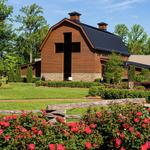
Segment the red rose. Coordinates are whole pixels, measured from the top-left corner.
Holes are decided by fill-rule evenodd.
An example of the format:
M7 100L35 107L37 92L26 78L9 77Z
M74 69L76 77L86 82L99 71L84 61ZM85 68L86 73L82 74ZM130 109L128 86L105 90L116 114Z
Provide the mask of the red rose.
M117 135L119 136L120 135L120 131L118 130L116 130Z
M10 123L8 122L0 122L0 125L5 127L9 127L10 125Z
M46 120L42 120L42 124L43 126L47 124Z
M115 140L115 147L118 148L119 148L122 143L121 139L117 138Z
M75 127L79 124L75 122L71 122L67 124L69 127Z
M149 122L149 118L146 118L142 121L146 124L150 123Z
M100 112L96 112L96 116L99 117L103 116L102 115L102 113Z
M28 116L26 115L28 114L24 111L23 110L21 116L24 117Z
M147 144L145 144L141 146L141 150L147 150L148 146L147 148Z
M149 112L150 112L150 107L146 110Z
M139 139L141 137L141 133L138 131L136 131L136 135Z
M75 127L71 128L71 131L75 133L79 131L78 127Z
M57 146L57 150L65 150L65 148L62 144L58 144Z
M4 117L3 119L6 121L8 121L13 119L17 119L17 115L14 114L14 115Z
M61 123L65 123L65 122L64 118L63 118L59 116L58 117L57 115L56 120Z
M55 150L55 144L50 144L48 145L49 149L50 150Z
M86 135L87 134L91 134L92 133L92 129L91 131L90 127L86 127L85 130Z
M94 129L98 126L95 124L90 124L90 127Z
M144 128L148 127L146 126L148 125L143 123L141 126Z
M35 149L35 145L33 144L29 144L28 146L28 150L34 150Z
M139 117L143 115L143 113L141 112L137 112L136 115L139 116Z
M93 144L93 146L95 149L98 145L97 144Z
M86 148L89 149L91 148L91 143L90 142L86 142L85 145Z
M129 124L126 123L122 125L125 129L128 129L129 128Z
M7 135L3 138L7 141L10 141L8 140L12 137L9 135Z
M122 146L120 150L127 150L123 147Z
M40 129L37 133L38 135L42 135L43 133Z
M122 120L118 120L119 123L122 123L124 121Z
M144 144L146 144L148 149L150 149L150 141L148 141Z
M122 139L125 137L124 133L121 133L120 136Z
M138 118L134 118L134 122L137 123L141 120Z
M36 131L38 129L36 127L32 127L31 129L32 131Z
M134 127L130 127L129 130L131 133L134 132Z
M14 114L13 116L12 114L12 119L17 119L18 116Z
M3 133L3 130L1 128L0 130L0 135L4 134Z

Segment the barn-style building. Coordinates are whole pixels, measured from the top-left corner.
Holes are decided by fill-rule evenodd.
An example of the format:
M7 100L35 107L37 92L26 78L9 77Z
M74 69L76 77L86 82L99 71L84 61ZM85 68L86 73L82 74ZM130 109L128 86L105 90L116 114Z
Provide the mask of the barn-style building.
M45 77L46 80L59 81L65 80L82 81L92 81L97 78L102 78L104 71L104 65L108 58L108 55L114 52L121 54L125 62L128 59L129 55L127 48L122 41L122 39L114 34L107 31L107 24L103 22L98 23L98 28L82 23L80 19L81 14L77 12L69 13L70 18L65 18L50 28L50 29L40 48L41 52L41 76Z

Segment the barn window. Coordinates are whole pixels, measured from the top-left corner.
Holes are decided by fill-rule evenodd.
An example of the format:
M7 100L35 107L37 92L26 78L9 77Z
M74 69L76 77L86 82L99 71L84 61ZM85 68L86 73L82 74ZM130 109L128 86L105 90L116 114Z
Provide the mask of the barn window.
M60 53L64 52L64 44L62 43L55 43L55 51L56 53Z
M73 42L72 45L72 52L80 52L81 46L80 42Z

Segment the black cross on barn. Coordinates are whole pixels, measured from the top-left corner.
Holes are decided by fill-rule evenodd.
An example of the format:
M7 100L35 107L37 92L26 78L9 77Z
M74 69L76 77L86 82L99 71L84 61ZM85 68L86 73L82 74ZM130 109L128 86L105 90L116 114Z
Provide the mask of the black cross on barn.
M72 33L64 33L64 43L55 43L56 47L56 53L60 53L64 52L64 80L68 80L69 77L71 77L71 72L72 56L72 52L80 52L80 42L72 42Z

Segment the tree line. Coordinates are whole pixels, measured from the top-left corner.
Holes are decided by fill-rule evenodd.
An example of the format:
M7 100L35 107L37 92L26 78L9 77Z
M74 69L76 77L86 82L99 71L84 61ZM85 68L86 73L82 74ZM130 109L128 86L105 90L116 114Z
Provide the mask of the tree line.
M45 36L48 31L49 27L46 20L43 15L43 8L39 6L35 3L29 6L24 6L20 9L19 14L20 15L13 16L13 7L7 5L7 0L1 0L0 3L0 72L9 72L18 67L22 64L26 64L34 62L34 59L40 57L39 48L41 43Z
M8 5L6 0L1 0L0 3L0 72L9 72L13 69L19 67L19 65L24 64L28 64L34 62L34 59L40 57L39 47L47 32L48 32L49 26L44 16L43 8L34 3L29 6L24 6L19 10L19 14L15 16L13 16L13 7ZM128 48L130 53L133 54L150 54L150 38L142 26L136 24L129 30L127 26L124 24L119 24L117 25L116 25L114 33L120 36L125 43Z

